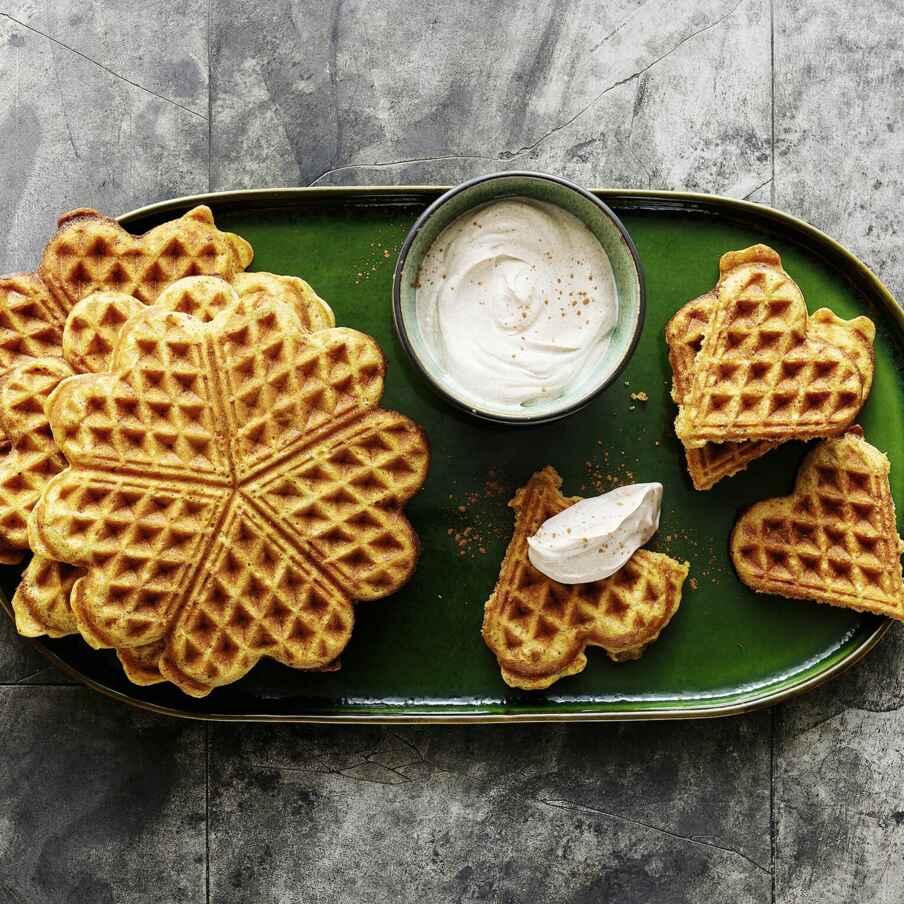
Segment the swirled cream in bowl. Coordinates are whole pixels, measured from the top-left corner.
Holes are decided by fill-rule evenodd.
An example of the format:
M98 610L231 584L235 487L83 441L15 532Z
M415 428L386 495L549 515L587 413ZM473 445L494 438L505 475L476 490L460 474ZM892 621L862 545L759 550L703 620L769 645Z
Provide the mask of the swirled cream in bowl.
M538 174L511 173L478 179L444 195L417 221L404 245L395 274L394 315L400 339L424 374L447 399L479 416L503 422L536 423L562 417L585 404L616 377L630 356L643 322L643 284L634 248L619 221L598 198L563 180Z

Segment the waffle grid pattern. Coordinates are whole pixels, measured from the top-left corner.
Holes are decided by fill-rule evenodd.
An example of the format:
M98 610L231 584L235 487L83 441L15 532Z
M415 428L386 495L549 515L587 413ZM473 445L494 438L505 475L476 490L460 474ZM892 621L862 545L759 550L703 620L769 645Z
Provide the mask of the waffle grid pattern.
M11 556L28 547L24 529L32 508L45 483L67 464L52 437L42 403L62 378L74 372L56 357L39 362L25 360L6 383L7 393L0 392L0 427L5 419L11 424L10 435L25 437L8 460L0 460L0 543L11 531ZM196 276L178 280L162 292L153 305L157 310L172 310L208 323L217 313L245 298L249 305L261 304L270 296L289 302L304 325L319 329L332 324L332 312L301 279L267 273L238 274L231 285L214 276ZM115 292L96 292L78 302L69 313L63 333L63 355L76 371L99 372L108 370L125 323L147 307L135 297ZM70 591L81 569L34 554L12 602L20 634L60 636L79 631L70 607ZM147 685L156 671L156 681L162 680L157 669L148 662L153 643L145 648L122 648L119 655L131 680ZM121 399L115 413L128 418L138 412L138 406ZM109 435L110 423L95 426L103 438ZM131 433L136 439L144 436L138 420ZM12 376L16 392L10 391Z
M209 207L199 206L179 218L163 223L141 236L133 236L115 221L92 210L76 210L61 218L59 231L49 241L37 273L67 312L81 299L96 291L113 291L133 296L149 305L171 283L184 277L204 274L217 275L229 280L250 263L253 255L249 244L237 236L217 230Z
M708 441L730 441L805 438L841 432L852 422L863 400L863 380L852 360L837 347L807 333L807 308L796 284L779 267L760 263L747 263L727 274L720 283L713 318L695 362L693 383L681 403L675 431L688 448L699 448Z
M719 301L719 284L715 289L689 302L674 315L666 326L666 338L673 375L672 398L680 405L690 393L694 383L696 362ZM806 321L806 331L809 338L837 348L854 364L862 381L861 403L868 395L873 373L873 341L876 329L869 319L861 316L846 322L829 309L823 308L813 313ZM749 440L738 442L707 442L698 448L685 448L688 470L696 490L707 490L720 480L746 468L749 463L774 448L779 443L762 440ZM767 246L759 245L724 255L720 267L720 285L735 268L759 265L766 273L779 274L790 283L789 297L799 296L799 290L781 268L780 256ZM809 374L803 373L801 379L805 381Z
M31 535L36 551L89 568L71 597L82 634L97 645L132 648L169 636L160 670L188 693L201 695L244 674L261 655L273 655L298 667L324 667L323 655L336 653L351 632L350 600L387 595L407 579L416 559L417 541L400 509L426 475L427 451L420 429L400 415L375 408L382 390L383 357L371 339L348 329L305 334L292 310L279 302L240 301L209 324L150 307L130 321L115 354L116 373L81 376L65 384L48 411L55 435L73 467L54 479L34 512ZM255 518L272 543L288 544L301 563L291 590L268 596L266 611L258 611L240 635L211 633L220 585L209 578L223 564L254 552L253 573L261 573L264 546L241 544ZM335 487L331 498L357 492L365 504L356 515L372 520L371 528L339 539L342 521L314 536L303 519L275 511L259 498L266 483L310 472L310 461L338 464L356 455L358 490ZM281 606L294 613L312 592L312 574L327 592L331 617L303 641L301 627L275 644L258 640ZM395 453L378 453L377 444L404 449L409 470L401 481ZM337 518L326 491L307 508ZM346 452L340 436L354 428L365 440ZM331 575L341 575L347 594L334 585ZM178 631L166 634L178 613Z
M712 291L689 302L674 315L667 325L666 336L673 375L672 398L679 405L690 389L693 381L694 361L702 346L705 333L713 314L717 293ZM708 490L720 480L744 469L752 462L774 448L776 444L763 441L749 441L740 443L722 443L708 442L700 448L685 450L688 471L695 489Z
M649 643L653 642L677 610L688 567L660 553L639 549L622 569L603 581L566 586L548 578L531 566L527 551L527 540L545 520L579 500L560 495L561 480L552 468L547 468L533 476L511 503L516 512L516 529L504 560L496 588L486 605L483 633L486 642L499 660L504 680L511 686L530 689L547 687L561 677L579 672L586 666L585 646L602 646L615 661L638 658Z
M59 353L62 327L65 315L54 301L43 282L33 274L23 273L0 277L0 373L5 372L24 359L36 358Z
M822 443L802 464L793 496L757 503L739 519L732 537L732 556L741 578L754 589L827 602L904 618L904 590L900 564L901 542L897 535L894 508L888 481L888 463L884 456L857 436L852 434Z
M4 546L20 550L28 549L27 525L31 510L47 482L66 466L66 461L54 443L44 409L45 400L63 379L74 373L62 359L52 357L22 361L8 373L0 385L0 422L11 442L11 449L0 460L0 541Z

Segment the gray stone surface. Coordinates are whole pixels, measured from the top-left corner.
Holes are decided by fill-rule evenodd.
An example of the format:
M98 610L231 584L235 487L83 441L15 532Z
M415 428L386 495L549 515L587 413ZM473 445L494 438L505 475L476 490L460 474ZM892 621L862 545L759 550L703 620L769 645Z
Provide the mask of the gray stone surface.
M0 737L4 746L0 766L0 899L11 904L70 902L104 904L123 901L163 904L203 902L206 896L205 777L205 726L150 717L109 703L91 692L77 687L32 689L0 687Z
M742 720L612 726L359 730L217 726L211 734L210 899L217 902L474 901L638 901L700 902L718 892L726 902L762 902L770 898L770 717L768 713Z
M0 8L0 216L8 226L0 235L0 261L4 271L32 269L61 212L77 206L92 206L114 214L163 198L208 189L208 120L206 4L198 0L177 4L162 2L120 3L22 0L3 0Z
M810 0L617 0L613 2L317 2L0 0L0 218L0 270L32 267L59 211L86 203L114 213L166 197L198 191L266 185L446 182L501 168L537 168L562 173L586 184L696 189L772 203L819 224L861 254L894 289L904 290L904 268L897 235L902 11L892 0L872 0L849 7ZM904 786L900 748L904 639L896 629L866 663L819 692L765 713L713 723L462 729L335 729L189 725L133 713L64 682L3 623L0 627L0 900L17 903L78 902L538 901L699 902L897 902L904 898Z
M904 293L904 263L898 238L899 196L894 175L901 163L901 50L896 37L904 26L904 10L894 2L858 3L855 15L841 21L829 4L775 0L775 204L820 226L860 255L899 297ZM777 717L775 744L775 812L776 900L788 904L839 904L851 901L892 903L904 900L904 787L900 738L904 725L904 644L898 626L864 665L825 689L782 707Z

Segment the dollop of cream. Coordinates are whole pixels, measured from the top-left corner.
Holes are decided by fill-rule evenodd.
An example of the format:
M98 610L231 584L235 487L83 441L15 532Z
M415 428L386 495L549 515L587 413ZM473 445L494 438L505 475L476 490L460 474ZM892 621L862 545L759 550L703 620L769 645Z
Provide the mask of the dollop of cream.
M513 198L492 202L461 216L438 235L425 255L417 278L416 315L423 338L466 402L503 412L557 397L580 382L605 355L618 314L617 292L611 264L605 250L586 225L568 211L552 204L525 198Z
M528 557L533 566L545 575L561 583L574 584L600 580L609 577L622 567L634 553L649 540L659 527L663 486L659 483L645 483L621 487L598 497L584 499L546 520L528 541Z

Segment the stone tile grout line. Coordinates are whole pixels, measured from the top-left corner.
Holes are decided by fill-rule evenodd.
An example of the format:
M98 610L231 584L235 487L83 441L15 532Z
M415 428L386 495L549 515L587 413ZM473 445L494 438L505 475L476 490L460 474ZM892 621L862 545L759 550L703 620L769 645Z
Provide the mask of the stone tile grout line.
M213 191L212 178L212 123L213 119L212 102L211 32L211 6L212 0L208 0L207 7L207 25L206 32L207 54L207 106L208 138L208 191Z
M776 898L776 884L775 861L776 842L775 821L775 747L777 714L778 706L773 706L770 712L770 862L771 884L771 904L775 904Z
M771 206L775 207L776 186L775 181L775 38L774 15L774 0L770 0L770 85L771 107L771 173L770 200Z
M209 817L210 779L210 722L205 722L204 742L205 748L205 900L206 904L210 904L210 830Z

